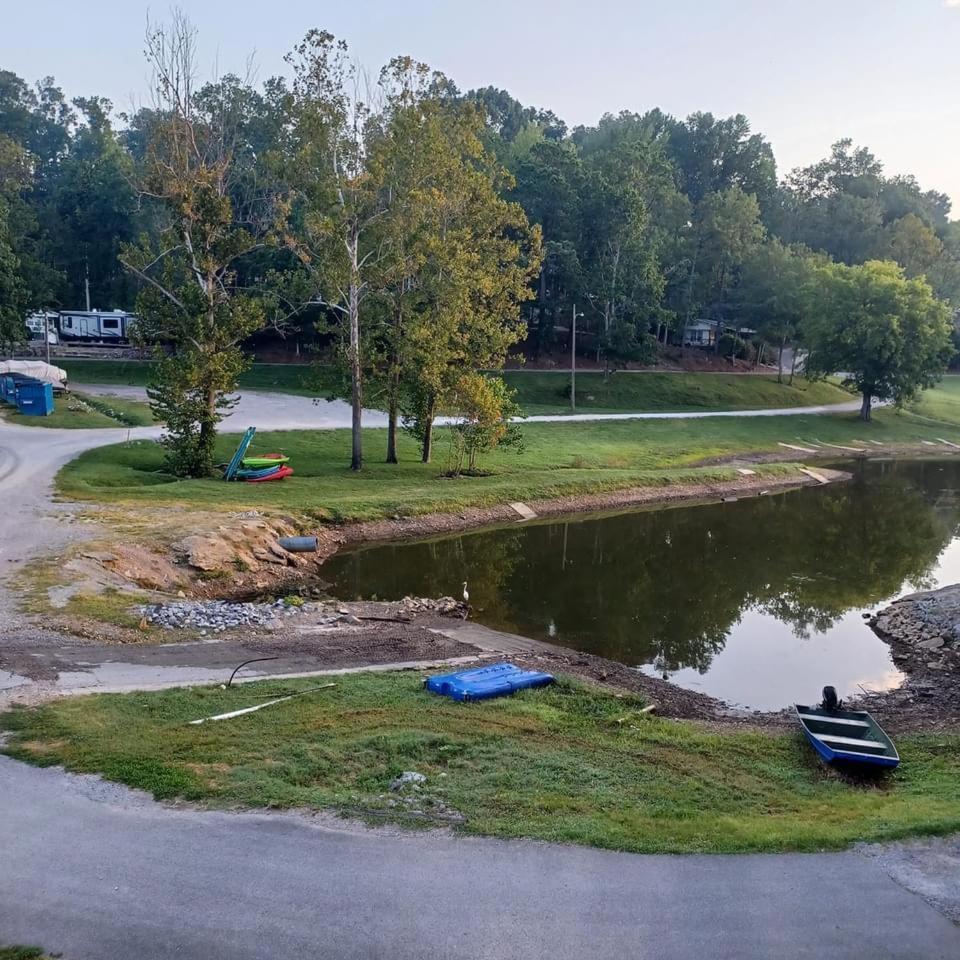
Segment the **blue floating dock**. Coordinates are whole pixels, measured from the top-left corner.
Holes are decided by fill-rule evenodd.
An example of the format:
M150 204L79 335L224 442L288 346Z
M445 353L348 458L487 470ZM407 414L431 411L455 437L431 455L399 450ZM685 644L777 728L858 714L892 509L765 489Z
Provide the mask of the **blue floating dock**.
M517 690L545 686L555 682L552 674L535 671L527 671L509 663L500 663L485 667L454 673L430 677L424 683L425 688L430 691L460 701L486 699L511 694Z

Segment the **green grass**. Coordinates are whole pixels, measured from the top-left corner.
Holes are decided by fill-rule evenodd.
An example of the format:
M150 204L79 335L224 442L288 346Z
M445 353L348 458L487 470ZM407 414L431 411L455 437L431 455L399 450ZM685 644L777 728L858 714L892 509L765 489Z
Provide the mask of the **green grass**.
M822 382L809 383L798 378L793 386L777 383L775 378L757 375L701 374L691 373L633 373L619 372L606 378L600 373L578 373L577 378L577 412L663 411L732 410L821 405L849 401L851 395L832 383ZM570 379L567 373L529 372L507 372L505 379L518 393L518 401L527 414L565 414L570 412L569 393Z
M149 406L143 402L113 397L94 396L82 393L72 393L55 398L53 413L48 416L24 416L7 404L0 408L8 421L20 425L64 429L91 429L96 428L146 426L154 422Z
M220 687L65 699L35 708L16 709L0 719L12 734L3 751L25 761L93 773L152 792L159 800L179 798L222 806L331 808L377 819L433 819L451 809L466 818L460 828L467 833L572 842L643 852L815 850L854 842L960 830L960 738L943 734L899 737L903 767L880 785L854 785L823 769L798 734L718 733L687 723L640 715L641 699L614 696L562 679L554 687L478 704L461 704L423 692L416 677L401 673L366 673L336 677L336 685L234 720L190 726L187 721L260 703L290 689L304 689L324 681L260 682L225 690ZM390 780L409 769L428 777L411 814L391 804Z
M709 409L742 409L803 406L845 402L851 396L833 383L810 383L798 378L793 386L777 383L773 377L755 375L646 373L636 374L620 372L606 378L600 373L582 373L577 376L577 410L598 412L691 411ZM241 389L268 391L310 396L324 396L332 390L336 376L333 370L305 365L255 364L240 380ZM569 412L569 374L533 371L510 371L504 375L509 385L518 391L518 401L527 414L563 414ZM152 366L150 362L123 360L59 360L72 381L89 384L146 385Z
M57 480L58 492L71 499L126 504L185 504L210 509L276 508L317 519L350 521L458 510L470 506L489 506L517 500L547 499L640 486L727 479L738 476L731 466L697 465L708 459L760 451L787 453L777 442L800 444L814 440L846 444L871 438L886 443L915 443L941 434L958 441L957 430L881 409L872 424L862 424L852 415L542 424L524 425L525 451L498 451L483 462L490 476L454 479L441 478L446 447L444 431L438 430L436 464L419 464L414 441L404 434L400 440L400 465L384 464L385 430L365 430L366 464L360 474L349 471L349 431L294 431L257 434L255 452L281 451L289 455L296 475L276 484L224 483L218 479L178 480L165 472L161 447L147 440L88 451L62 469ZM228 434L218 439L217 456L224 463L230 458L239 437ZM774 473L796 468L771 465L754 469Z
M951 424L960 425L960 375L945 376L936 387L923 392L910 409L919 415L946 422Z
M0 960L49 960L41 947L16 945L14 946L0 946Z
M274 364L254 364L252 368L240 378L240 386L247 389L313 396L322 394L332 376L315 370L310 365ZM119 360L64 360L57 360L58 365L66 370L71 383L146 386L152 369L151 361Z

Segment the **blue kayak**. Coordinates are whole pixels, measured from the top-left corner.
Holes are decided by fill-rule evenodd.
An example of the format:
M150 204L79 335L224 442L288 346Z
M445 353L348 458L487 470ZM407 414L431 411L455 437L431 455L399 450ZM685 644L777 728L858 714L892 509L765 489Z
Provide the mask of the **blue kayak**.
M511 663L500 663L476 669L431 677L424 681L424 685L427 690L460 701L487 699L511 694L518 690L549 685L554 682L554 677L547 673L523 670Z

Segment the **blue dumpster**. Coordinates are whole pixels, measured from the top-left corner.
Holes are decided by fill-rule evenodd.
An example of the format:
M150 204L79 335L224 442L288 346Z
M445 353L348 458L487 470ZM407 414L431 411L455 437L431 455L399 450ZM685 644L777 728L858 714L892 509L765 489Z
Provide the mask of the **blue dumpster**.
M21 383L26 382L33 383L38 382L34 378L21 374L14 373L12 374L6 374L0 377L0 396L8 403L15 405L16 401L17 392Z
M54 413L53 389L51 384L38 381L21 382L17 389L17 407L19 412L24 415L35 416L46 416Z

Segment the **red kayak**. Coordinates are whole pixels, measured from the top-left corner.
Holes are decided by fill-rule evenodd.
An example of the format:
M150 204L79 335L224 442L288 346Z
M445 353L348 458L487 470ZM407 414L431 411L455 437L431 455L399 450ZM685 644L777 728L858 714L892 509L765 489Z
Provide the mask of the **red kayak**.
M285 465L280 467L275 471L265 476L245 480L244 482L251 483L258 483L279 480L281 480L293 474L294 472L293 468Z

